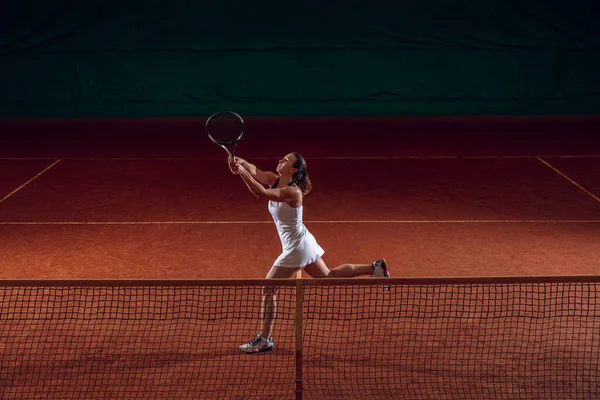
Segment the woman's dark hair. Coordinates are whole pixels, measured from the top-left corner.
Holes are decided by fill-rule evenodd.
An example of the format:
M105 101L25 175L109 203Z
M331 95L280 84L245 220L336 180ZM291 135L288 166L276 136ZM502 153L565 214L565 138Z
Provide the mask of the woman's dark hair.
M312 184L307 172L307 167L306 160L299 154L293 151L296 161L293 166L297 171L292 178L292 182L298 186L301 190L303 195L307 195L312 189Z

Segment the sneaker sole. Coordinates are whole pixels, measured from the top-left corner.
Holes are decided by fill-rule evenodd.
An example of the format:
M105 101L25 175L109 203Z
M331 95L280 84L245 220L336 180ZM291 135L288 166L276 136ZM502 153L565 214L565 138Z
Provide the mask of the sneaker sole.
M382 267L384 274L384 278L390 278L390 275L389 270L387 267L387 262L385 258L382 258ZM387 291L391 291L391 286L389 285L384 286Z
M243 352L247 354L252 354L256 353L265 352L273 350L275 346L274 345L272 346L259 349L253 349L249 350L239 349Z
M385 278L389 278L390 277L389 270L387 267L387 262L385 258L381 258L383 267L384 266L383 270L384 272L384 276Z

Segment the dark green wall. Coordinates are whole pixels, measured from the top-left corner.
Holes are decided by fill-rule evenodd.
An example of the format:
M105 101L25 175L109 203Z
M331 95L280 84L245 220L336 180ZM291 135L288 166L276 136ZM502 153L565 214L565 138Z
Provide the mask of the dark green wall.
M595 0L548 1L498 0L327 1L292 3L265 1L196 2L179 0L135 0L113 1L23 0L2 6L0 16L0 117L42 116L82 117L93 116L197 116L228 108L249 116L425 115L456 114L600 114L600 8Z

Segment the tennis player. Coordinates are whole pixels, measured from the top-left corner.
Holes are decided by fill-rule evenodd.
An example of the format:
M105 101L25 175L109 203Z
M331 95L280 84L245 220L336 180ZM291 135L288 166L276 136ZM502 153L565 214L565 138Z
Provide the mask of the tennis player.
M253 194L268 201L268 209L276 225L283 251L266 275L266 279L293 278L298 270L304 269L312 278L348 278L365 275L388 279L390 275L385 259L379 259L370 264L343 264L330 271L322 258L324 251L303 223L303 198L311 191L312 185L308 175L306 161L300 154L293 152L280 159L276 169L277 173L262 171L242 158L228 159L232 173L239 175ZM271 350L275 347L272 334L276 309L275 289L265 289L263 295L261 332L252 340L240 346L241 351L248 353L257 353Z

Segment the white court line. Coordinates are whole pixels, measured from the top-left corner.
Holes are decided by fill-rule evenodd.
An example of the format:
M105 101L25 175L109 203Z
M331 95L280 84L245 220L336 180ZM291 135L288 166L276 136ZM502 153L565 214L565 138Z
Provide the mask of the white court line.
M44 169L26 182L17 188L0 200L0 204L2 203L9 198L19 191L32 182L44 173L53 167L62 160L59 159Z
M585 193L592 197L593 198L597 201L600 202L600 198L595 195L589 191L581 185L556 168L546 161L541 158L538 158L538 160L553 170L561 176L577 187Z
M304 157L308 160L380 160L403 159L528 159L551 158L600 158L600 155L514 155L502 156L504 155L486 156L468 155L466 156L334 156L312 157ZM93 157L62 157L61 160L72 161L172 161L176 160L187 161L223 161L224 157L146 157L107 157L103 158ZM0 161L21 161L52 160L57 157L0 157ZM252 157L251 160L273 160L279 157Z
M557 223L564 224L575 224L580 223L595 224L600 223L600 220L588 219L582 220L338 220L304 221L305 224L534 224L538 223L547 224L553 224ZM240 225L263 224L272 224L273 221L265 220L263 221L0 221L0 225Z

